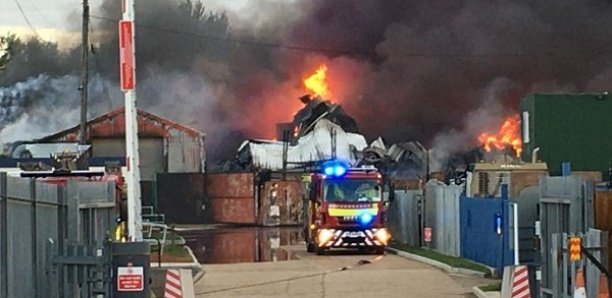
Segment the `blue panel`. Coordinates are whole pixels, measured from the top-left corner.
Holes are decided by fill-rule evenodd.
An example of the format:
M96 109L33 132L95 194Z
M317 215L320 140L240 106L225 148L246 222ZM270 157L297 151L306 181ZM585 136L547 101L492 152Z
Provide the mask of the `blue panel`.
M562 176L567 177L567 176L571 176L571 163L569 162L563 162L562 165Z
M505 265L511 265L513 258L512 250L509 247L509 215L508 200L503 200L499 198L473 198L461 196L460 201L461 248L461 256L492 267L496 268L501 270ZM499 225L501 225L501 230L497 230Z

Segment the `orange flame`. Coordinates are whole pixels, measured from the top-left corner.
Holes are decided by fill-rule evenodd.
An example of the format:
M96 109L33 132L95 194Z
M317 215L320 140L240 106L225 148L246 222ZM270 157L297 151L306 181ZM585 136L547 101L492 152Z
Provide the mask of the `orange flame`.
M323 64L318 67L318 68L314 74L303 80L305 87L316 95L326 98L330 95L330 93L326 79L327 65Z
M483 144L484 148L487 152L491 151L493 146L499 150L502 150L508 146L512 147L516 153L517 158L521 154L522 150L522 142L520 134L520 119L519 115L514 115L506 119L500 128L497 134L486 133L482 133L479 137L479 141Z

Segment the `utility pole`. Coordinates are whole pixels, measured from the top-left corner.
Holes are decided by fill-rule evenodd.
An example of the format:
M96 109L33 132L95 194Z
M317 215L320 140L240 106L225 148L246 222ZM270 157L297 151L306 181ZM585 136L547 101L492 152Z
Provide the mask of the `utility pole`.
M83 0L82 33L82 59L81 82L80 87L81 95L80 140L80 144L84 145L87 141L86 125L87 121L88 95L89 66L88 62L89 40L89 7L88 0Z
M126 153L127 173L126 177L127 187L128 231L128 235L129 241L142 241L141 191L140 186L138 129L137 120L135 61L135 37L134 14L134 0L122 0L123 18L119 23L120 71L121 88L124 93L125 100L126 144Z

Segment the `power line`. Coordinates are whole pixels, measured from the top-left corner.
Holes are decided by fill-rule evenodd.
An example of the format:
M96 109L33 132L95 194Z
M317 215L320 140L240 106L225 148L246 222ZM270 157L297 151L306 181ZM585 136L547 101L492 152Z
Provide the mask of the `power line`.
M175 34L199 37L211 40L230 43L250 45L271 48L276 48L288 50L292 50L312 52L318 52L334 54L356 54L366 56L376 55L376 52L361 52L345 50L341 50L320 48L291 45L286 45L262 42L221 37L173 29L156 27L139 23L135 23L135 26L146 29L174 34ZM116 19L91 15L91 18L112 22L116 22L120 20Z
M334 49L315 47L310 47L295 45L288 45L223 37L215 36L199 33L175 29L157 27L140 23L134 23L137 27L160 32L197 37L220 42L249 45L262 47L296 51L325 53L327 54L352 55L370 57L377 57L382 56L374 51L361 51ZM536 57L554 57L567 58L579 56L584 56L588 54L583 51L574 53L547 52L527 53L466 53L468 54L460 53L405 53L400 56L406 57L425 58L475 59L496 58L513 58ZM612 40L608 40L597 47L587 51L593 54L603 54L603 50L611 44ZM115 22L120 21L117 19L92 15L92 18L110 22Z
M32 0L29 0L30 4L35 11L36 9L37 14L48 24L46 25L52 25L52 22L51 22L44 16L40 10L34 3Z
M20 4L18 0L14 0L14 1L18 7L18 8L26 22L31 29L38 38L42 40L41 36L40 36L31 23L27 17Z

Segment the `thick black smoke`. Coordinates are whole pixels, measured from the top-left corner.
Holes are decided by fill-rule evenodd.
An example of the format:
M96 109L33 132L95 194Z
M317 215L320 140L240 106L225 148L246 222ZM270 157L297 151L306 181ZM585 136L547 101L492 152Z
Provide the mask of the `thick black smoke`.
M222 142L229 135L246 135L250 137L273 137L275 122L289 121L300 106L297 97L304 93L300 80L322 63L328 63L332 94L357 121L361 130L370 139L381 135L389 142L418 140L440 151L440 156L473 145L480 130L496 130L501 118L517 112L520 98L530 92L600 92L606 90L612 77L612 6L605 0L478 1L374 0L338 0L252 1L242 11L226 14L208 11L192 1L137 0L137 50L139 105L168 117L190 124L204 131L212 138L210 143L226 152L233 151L232 147ZM77 73L79 48L62 54L51 45L31 41L23 45L28 59L14 60L0 76L0 82L6 89L16 82L44 73L53 78ZM118 60L116 22L120 17L120 1L107 0L92 12L98 74L116 91L117 71ZM121 98L112 98L115 105L121 103Z

